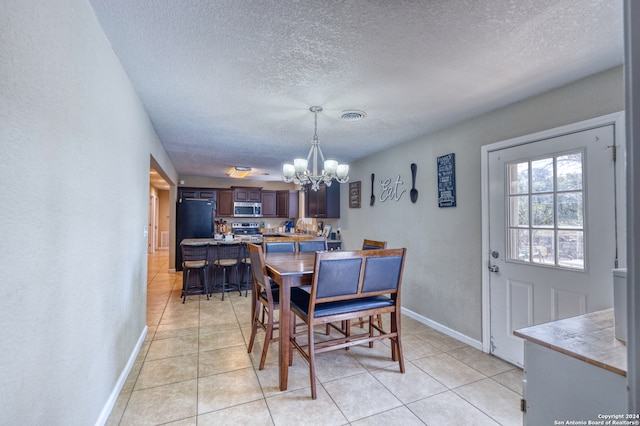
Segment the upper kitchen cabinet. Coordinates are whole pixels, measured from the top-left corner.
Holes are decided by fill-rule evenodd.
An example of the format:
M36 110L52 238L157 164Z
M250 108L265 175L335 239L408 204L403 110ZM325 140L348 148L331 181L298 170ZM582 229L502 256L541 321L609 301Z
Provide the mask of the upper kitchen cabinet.
M277 217L282 218L297 218L299 215L299 191L295 190L281 190L276 192L276 213ZM264 204L263 207L264 210Z
M216 190L208 188L195 188L179 187L178 190L178 200L181 200L189 198L216 200Z
M232 217L233 213L234 191L229 189L230 190L218 190L217 199L217 216L222 217Z
M233 187L233 201L242 202L261 202L261 188L251 187Z
M270 190L261 190L262 214L263 217L277 217L276 195L276 191Z
M309 187L305 188L305 217L312 218L340 218L340 185L336 182L328 187L322 183L318 191L314 191Z

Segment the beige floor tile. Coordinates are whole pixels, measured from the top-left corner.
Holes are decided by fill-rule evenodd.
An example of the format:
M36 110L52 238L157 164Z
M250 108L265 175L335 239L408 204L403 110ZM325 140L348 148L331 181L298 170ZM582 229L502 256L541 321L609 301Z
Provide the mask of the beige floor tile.
M457 340L445 334L431 328L424 326L426 327L422 330L415 333L432 345L438 349L442 351L448 351L468 346L464 343Z
M359 375L347 377L322 384L327 392L336 403L342 412L350 422L383 412L402 405L401 401L396 398L393 394L369 373L364 373Z
M155 360L145 362L137 379L134 390L138 390L167 384L195 379L197 378L198 358L197 354L186 355Z
M247 368L205 377L198 380L198 415L244 403L258 400L264 397L257 378L253 368Z
M197 387L196 380L181 382L132 392L130 399L121 421L120 425L124 426L129 425L139 426L140 425L153 425L192 417L196 414L197 398Z
M217 331L213 331L208 333L200 334L199 339L199 352L228 347L243 346L246 348L244 338L240 330L236 327L235 329L228 329Z
M199 357L198 376L201 377L242 369L251 368L252 364L251 360L244 344L239 346L225 347L209 351L200 352Z
M468 426L499 426L499 424L475 407L451 391L449 391L407 405L408 408L427 425L449 425L458 424ZM503 426L516 426L513 424L506 424Z
M182 337L197 337L199 333L199 327L183 328L175 328L167 329L160 327L158 328L152 340L160 340L169 338Z
M383 368L392 370L395 369L399 372L399 365L398 361L393 361L391 357L391 348L385 344L386 342L379 341L374 343L374 347L370 348L366 345L359 345L350 347L348 353L366 369L370 371Z
M354 359L350 354L351 351L339 350L317 354L315 357L315 367L317 380L322 383L340 378L361 374L366 371L357 360ZM302 361L308 368L308 364L304 361Z
M450 356L444 353L427 357L412 361L414 365L424 371L449 388L454 388L486 378L483 374Z
M176 421L163 424L163 426L197 426L197 417L195 416L193 417L192 417Z
M371 374L405 404L411 402L449 390L448 388L420 369L408 361L405 366L405 373L403 374L398 371L380 370L371 371Z
M403 352L405 360L409 360L416 359L435 354L440 353L441 350L432 345L417 335L413 334L407 335L403 333L401 337ZM384 345L388 345L387 340Z
M449 351L448 354L453 357L486 375L491 376L509 371L514 368L514 366L490 354L485 353L469 346Z
M491 379L486 379L481 381L469 384L455 389L456 393L494 419L501 424L506 425L518 425L522 424L522 414L520 410L520 396L515 392L507 388Z
M402 406L397 408L368 417L351 423L352 426L368 426L391 425L414 426L424 426L424 423L406 407Z
M288 371L288 384L286 392L302 389L306 389L310 396L310 384L308 364L302 359L298 355L294 355L294 360L293 364ZM283 393L279 388L279 371L277 363L268 363L263 370L257 370L258 364L254 364L256 369L256 373L265 397L270 397L275 395L279 395Z
M198 352L198 341L197 337L191 336L180 336L178 337L152 341L148 353L147 351L146 361L190 354Z
M523 370L519 368L515 368L511 370L491 377L494 378L493 379L517 393L522 396L523 392L523 381L524 377Z
M128 403L131 393L123 393L121 392L118 397L104 426L115 426L119 425L121 419Z
M294 425L298 426L313 425L320 425L327 426L347 424L347 420L335 403L329 396L322 385L318 385L317 392L317 400L312 400L309 388L284 393L265 399L276 426L285 426Z
M197 421L198 426L235 426L240 425L263 426L271 426L274 424L265 400L260 400L251 402L220 410L204 414L198 416Z

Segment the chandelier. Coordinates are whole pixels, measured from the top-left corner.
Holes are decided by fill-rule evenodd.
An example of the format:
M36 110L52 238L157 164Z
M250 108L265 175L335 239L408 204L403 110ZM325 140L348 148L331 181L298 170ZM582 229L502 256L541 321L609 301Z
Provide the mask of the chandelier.
M340 164L335 160L325 160L321 150L317 134L317 113L323 110L321 106L311 106L310 111L314 113L315 123L314 134L310 150L306 160L299 158L295 159L293 164L288 163L283 165L283 180L288 183L292 182L299 185L306 186L310 185L312 190L317 191L321 183L330 186L333 179L340 183L346 183L349 179L348 174L349 166L345 164ZM319 167L318 161L325 167L318 173ZM309 170L309 164L312 168Z

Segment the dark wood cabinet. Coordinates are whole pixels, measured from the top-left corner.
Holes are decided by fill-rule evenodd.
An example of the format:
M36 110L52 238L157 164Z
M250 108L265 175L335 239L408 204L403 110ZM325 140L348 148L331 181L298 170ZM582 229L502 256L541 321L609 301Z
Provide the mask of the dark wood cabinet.
M179 187L178 190L178 201L189 198L205 199L216 200L216 195L217 191L213 189L207 188L195 188Z
M295 190L281 190L276 192L277 203L276 212L277 217L282 218L299 218L299 191Z
M305 217L316 218L340 218L340 184L334 182L331 186L321 185L318 191L314 191L309 187L305 188Z
M232 190L218 190L217 197L217 217L232 217L233 213L234 191Z
M268 190L261 190L262 214L263 217L277 217L276 195L276 191Z
M261 202L262 197L261 196L261 188L249 187L233 187L233 200L239 202Z

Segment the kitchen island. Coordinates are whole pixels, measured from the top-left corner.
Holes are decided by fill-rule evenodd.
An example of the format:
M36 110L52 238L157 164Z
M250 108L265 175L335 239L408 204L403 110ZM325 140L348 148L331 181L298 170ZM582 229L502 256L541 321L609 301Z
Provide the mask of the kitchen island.
M602 417L609 415L627 415L627 390L626 386L627 358L626 346L614 336L613 308L513 331L515 335L524 339L524 368L525 376L523 392L525 403L525 425L568 424L567 421L599 422L614 419ZM621 417L616 420L627 420L636 421L640 418Z

